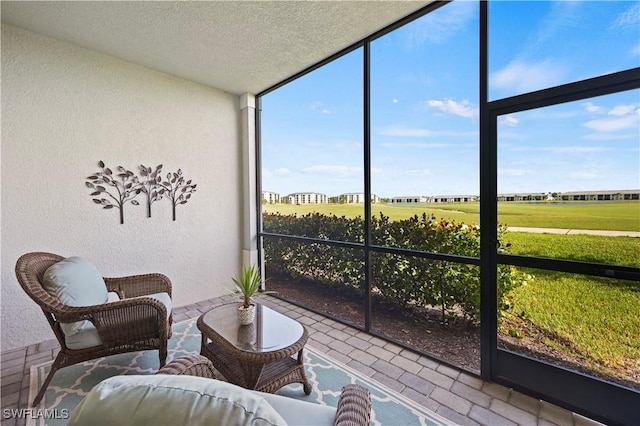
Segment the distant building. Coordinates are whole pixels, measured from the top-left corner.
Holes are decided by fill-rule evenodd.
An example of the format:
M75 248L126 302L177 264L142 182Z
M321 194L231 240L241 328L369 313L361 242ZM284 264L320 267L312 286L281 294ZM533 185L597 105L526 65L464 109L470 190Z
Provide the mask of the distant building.
M514 193L498 194L497 200L500 202L527 201L549 201L553 200L572 201L597 201L620 200L640 200L640 189L635 190L614 190L592 191L576 191L560 193L553 193L554 196L544 193Z
M294 204L298 205L303 204L322 204L327 203L327 197L325 194L309 192L304 192L302 193L293 193L286 196L286 201L290 204Z
M500 203L505 201L509 202L518 201L543 201L548 199L548 195L545 193L508 193L504 194L498 194L497 199Z
M338 198L338 202L343 203L364 203L366 198L364 193L343 193ZM379 197L375 194L371 194L371 203L379 203Z
M268 204L273 204L280 203L280 194L278 193L267 191L263 191L262 194L262 200Z
M580 191L566 192L559 194L559 199L566 201L596 201L619 200L640 200L640 189L636 189L634 190L614 190L592 191Z
M478 201L478 196L472 195L440 195L438 196L434 196L429 198L429 202L438 203L448 203L469 202L473 202Z
M425 203L428 201L427 197L423 196L401 196L397 197L393 197L390 202L393 204L406 204Z

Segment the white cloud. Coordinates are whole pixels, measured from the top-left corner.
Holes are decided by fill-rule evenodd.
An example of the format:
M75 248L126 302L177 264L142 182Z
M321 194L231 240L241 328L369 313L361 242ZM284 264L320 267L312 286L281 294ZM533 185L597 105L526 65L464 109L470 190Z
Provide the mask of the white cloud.
M500 148L503 149L505 148L510 149L515 149L519 147L519 145L515 145L504 141L513 140L523 141L531 138L531 135L525 133L513 131L505 131L500 129L499 137L500 143Z
M620 117L613 115L617 118L608 118L592 120L585 122L583 126L591 130L598 132L616 132L633 128L638 126L640 115L636 114L629 114Z
M614 134L608 133L593 133L583 136L582 139L587 140L601 140L610 142L616 140L638 140L638 132L631 133Z
M519 60L514 60L501 70L493 73L490 77L490 85L498 89L504 90L509 92L522 93L554 86L560 82L565 72L562 66L549 60L536 63L529 63Z
M453 2L413 22L407 29L409 32L407 36L407 41L410 48L421 45L425 42L434 43L441 43L458 33L467 26L469 22L475 18L477 6L476 2L466 1Z
M273 173L273 175L281 177L291 176L291 171L287 168L277 168Z
M399 102L400 101L396 98L395 97L392 101L393 104L398 104Z
M635 3L631 6L624 12L620 14L614 22L613 25L616 28L623 28L628 27L633 29L637 29L640 24L640 4Z
M457 102L451 99L448 99L444 101L436 100L430 100L426 103L431 107L437 108L446 113L466 118L476 118L479 113L479 109L473 106L468 100L464 100L460 102Z
M588 153L608 151L608 148L595 146L596 147L582 146L562 146L546 147L541 149L542 151L546 151L558 153Z
M345 178L362 177L363 171L363 167L354 167L339 165L315 165L302 169L302 173L307 174L336 178L344 179Z
M542 147L527 145L502 144L500 149L509 149L510 151L521 152L529 151L534 152L547 152L567 154L586 153L602 152L610 150L609 148L600 146L586 146L576 145L560 146Z
M608 113L609 115L618 116L623 116L632 113L635 109L635 105L631 104L632 105L619 105L615 107Z
M518 176L533 175L534 171L527 169L498 169L498 174L502 176L511 176L513 177Z
M315 101L311 103L310 103L308 107L310 111L320 111L320 113L326 115L331 114L331 110L327 108L324 107L324 103L320 101Z
M580 1L557 1L550 2L549 11L540 21L535 38L535 43L530 49L536 50L543 46L550 40L560 37L564 32L573 31L576 26L580 26L582 18L584 14L580 9L582 7Z
M428 176L433 175L431 171L427 169L410 169L412 170L408 170L404 171L404 174L411 176L419 176L417 177L424 176Z
M512 115L508 115L500 118L500 124L503 124L511 127L515 126L519 123L519 119L515 117Z
M587 102L583 104L584 107L587 112L595 114L602 113L604 110L605 109L601 107L591 103L592 102Z
M451 144L443 143L381 143L380 146L382 147L394 149L420 149L441 148L447 148L452 146Z

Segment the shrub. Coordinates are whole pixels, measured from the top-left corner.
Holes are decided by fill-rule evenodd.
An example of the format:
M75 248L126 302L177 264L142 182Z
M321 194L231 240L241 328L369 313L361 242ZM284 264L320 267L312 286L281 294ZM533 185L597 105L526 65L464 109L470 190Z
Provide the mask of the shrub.
M473 322L480 319L480 287L479 268L474 265L375 251L371 255L372 280L371 285L374 295L385 302L401 308L410 308L414 306L440 306L444 323L446 315L462 315ZM264 239L265 262L270 271L284 274L293 279L311 279L327 285L341 285L361 290L363 286L364 268L364 250L344 248L313 242L305 242L270 237ZM372 217L371 226L372 241L374 245L405 248L422 252L453 254L478 258L480 251L480 230L478 226L439 219L425 214L398 221L390 221L387 216ZM275 213L262 216L265 232L361 243L364 241L363 221L360 217L350 218L312 213L301 216L293 215L282 215ZM523 277L514 268L501 264L498 269L498 300L500 312L509 308L505 295L522 283ZM499 241L507 229L501 225L498 230ZM504 253L510 248L500 244L499 250Z

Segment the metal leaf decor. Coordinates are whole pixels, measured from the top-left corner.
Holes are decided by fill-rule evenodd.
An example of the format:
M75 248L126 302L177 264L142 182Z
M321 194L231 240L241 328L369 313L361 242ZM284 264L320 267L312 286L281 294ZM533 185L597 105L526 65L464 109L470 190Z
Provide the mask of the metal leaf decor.
M93 198L93 202L103 207L103 209L112 209L116 206L119 210L120 216L120 223L124 224L124 205L129 202L134 205L140 204L135 199L142 190L138 177L134 175L134 173L119 166L117 168L118 173L114 175L112 170L106 166L102 160L98 164L101 170L87 178L86 186L94 191L90 195L97 198Z
M105 165L103 161L99 161L100 171L88 177L85 185L92 190L93 203L100 205L104 209L118 208L120 215L120 223L124 224L124 207L127 202L136 205L140 204L135 198L142 193L146 194L147 206L147 215L151 218L151 205L165 197L171 201L172 206L173 220L176 221L176 206L187 203L196 189L196 185L190 180L185 181L181 168L175 172L167 174L167 180L163 182L161 175L163 165L161 164L153 168L141 164L139 167L140 171L140 177L118 165L116 169L118 173L114 175L113 171Z
M169 173L167 175L167 180L161 183L161 184L165 190L165 196L171 201L172 205L173 220L176 221L176 207L187 203L191 197L194 192L195 194L197 185L192 183L192 180L187 180L186 183L181 169L178 169L177 172Z
M141 191L146 194L147 202L147 212L149 219L151 216L151 206L154 202L162 199L166 190L161 184L161 175L162 163L153 169L140 164L140 174L142 178L140 185Z

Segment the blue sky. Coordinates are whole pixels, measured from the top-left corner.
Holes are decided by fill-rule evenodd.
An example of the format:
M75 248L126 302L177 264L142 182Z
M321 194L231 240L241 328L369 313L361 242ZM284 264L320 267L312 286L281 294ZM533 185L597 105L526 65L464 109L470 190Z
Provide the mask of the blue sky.
M455 1L373 42L371 54L371 166L372 192L383 197L414 195L479 194L479 124L478 49L479 5L473 1ZM542 192L640 188L640 90L632 91L499 117L499 192ZM640 2L521 1L490 4L489 96L492 100L640 66ZM363 192L362 50L357 50L263 97L262 119L262 188L285 195L294 192L319 192L331 196L349 192Z

